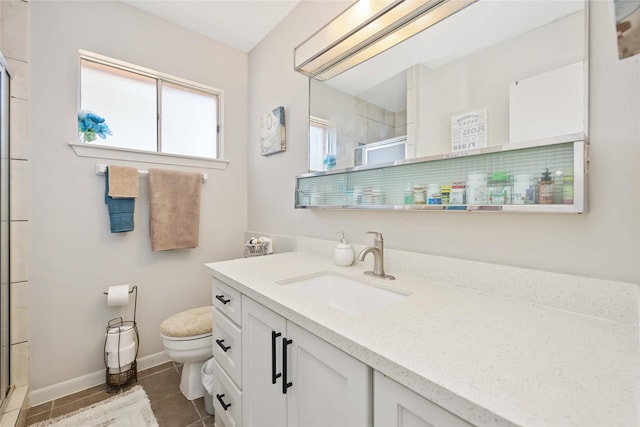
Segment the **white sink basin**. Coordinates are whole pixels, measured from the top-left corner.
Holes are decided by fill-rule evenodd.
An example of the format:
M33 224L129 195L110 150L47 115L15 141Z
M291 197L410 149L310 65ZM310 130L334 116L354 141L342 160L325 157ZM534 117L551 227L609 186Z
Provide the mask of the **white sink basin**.
M359 281L329 272L301 278L288 279L277 283L286 286L287 290L297 297L304 298L334 308L343 312L356 315L368 313L382 309L393 303L400 301L408 295L378 287L365 281Z

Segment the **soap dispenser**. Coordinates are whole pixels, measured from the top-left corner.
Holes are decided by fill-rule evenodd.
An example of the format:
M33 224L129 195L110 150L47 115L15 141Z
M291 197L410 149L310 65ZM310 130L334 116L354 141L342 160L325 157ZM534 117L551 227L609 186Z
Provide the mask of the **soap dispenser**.
M354 253L351 245L347 243L343 232L338 232L342 234L341 235L340 241L337 245L334 251L334 263L336 266L340 266L344 267L352 265L354 261Z

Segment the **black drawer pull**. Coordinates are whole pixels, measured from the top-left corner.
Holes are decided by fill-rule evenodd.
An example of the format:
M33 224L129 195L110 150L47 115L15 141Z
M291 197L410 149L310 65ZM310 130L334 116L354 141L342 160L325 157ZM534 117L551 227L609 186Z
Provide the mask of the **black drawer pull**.
M222 343L224 343L224 339L216 339L215 341L224 352L226 352L232 347L228 346L226 346Z
M282 370L282 393L285 394L287 393L287 389L292 386L292 382L288 382L287 375L287 346L292 343L292 340L283 337L282 354L283 365Z
M230 302L230 299L226 299L225 300L224 295L216 295L215 298L221 302L226 305L226 304Z
M274 331L272 331L271 340L272 363L272 384L276 384L276 380L283 374L280 373L276 373L276 338L280 337L281 333L277 333Z
M226 395L224 394L216 394L216 397L218 401L222 406L225 411L229 410L228 409L231 405L231 403L225 403L222 398Z

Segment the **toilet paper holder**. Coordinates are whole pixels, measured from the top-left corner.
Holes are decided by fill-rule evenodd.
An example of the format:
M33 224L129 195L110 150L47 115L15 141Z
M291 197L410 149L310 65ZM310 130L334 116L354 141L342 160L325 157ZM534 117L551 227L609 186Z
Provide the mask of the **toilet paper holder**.
M116 387L127 385L132 381L137 381L137 363L136 361L139 348L139 335L136 321L137 301L137 286L132 286L128 294L134 293L134 305L133 320L125 320L121 317L117 317L110 320L107 325L105 334L104 355L106 382L109 391L116 391ZM105 291L104 295L109 295Z

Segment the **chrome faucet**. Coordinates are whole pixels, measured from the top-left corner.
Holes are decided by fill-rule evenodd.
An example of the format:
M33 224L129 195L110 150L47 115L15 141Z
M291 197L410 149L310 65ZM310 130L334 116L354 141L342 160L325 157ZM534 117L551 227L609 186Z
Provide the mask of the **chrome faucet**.
M385 274L384 267L384 246L382 234L380 232L368 231L367 234L374 234L374 247L367 247L360 252L358 256L358 261L363 261L368 253L372 253L374 257L374 266L373 271L365 271L364 275L370 275L376 277L392 280L395 280L394 276Z

